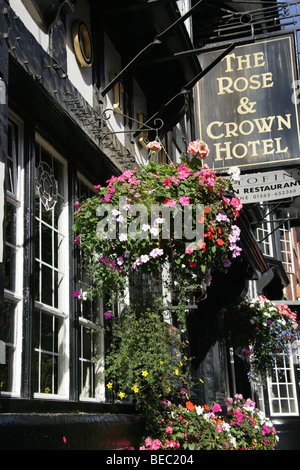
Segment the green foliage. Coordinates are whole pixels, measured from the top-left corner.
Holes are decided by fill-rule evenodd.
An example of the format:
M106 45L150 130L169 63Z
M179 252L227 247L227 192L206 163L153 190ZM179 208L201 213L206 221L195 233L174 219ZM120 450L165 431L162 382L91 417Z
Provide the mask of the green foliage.
M186 354L187 343L182 339L180 331L165 322L162 313L149 308L141 312L131 311L126 314L121 314L119 318L113 318L109 327L112 334L112 342L106 355L106 366L105 371L106 385L116 398L125 399L132 395L137 407L143 406L147 403L155 403L160 398L178 396L180 387L187 386L189 361Z

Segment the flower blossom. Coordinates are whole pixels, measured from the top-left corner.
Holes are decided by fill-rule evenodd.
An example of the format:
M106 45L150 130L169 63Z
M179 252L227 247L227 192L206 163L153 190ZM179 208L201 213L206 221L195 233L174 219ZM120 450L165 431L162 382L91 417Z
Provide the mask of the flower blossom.
M153 441L151 447L152 450L158 450L162 444L160 440L157 439Z
M176 200L168 198L166 198L164 202L169 208L174 206L175 204L176 206Z
M227 172L231 177L234 182L236 182L240 180L240 169L236 166L232 166L234 167L229 168L228 172Z
M188 150L187 150L189 154L196 156L202 159L203 160L209 155L210 151L206 143L198 139L198 140L189 143Z
M223 221L227 222L231 222L230 221L227 215L225 214L218 213L217 215L216 213L216 220L219 222Z
M189 197L185 196L182 196L179 200L179 201L182 206L189 205L190 201L189 202Z
M146 146L146 148L154 151L160 151L162 147L161 143L158 141L153 141L149 142Z
M221 406L219 404L215 403L212 408L212 410L214 413L221 412L222 410Z
M153 258L157 258L158 256L162 256L163 254L163 249L155 248L152 251L151 249L150 256Z
M105 319L109 319L113 317L113 313L109 311L105 311L103 315L104 315Z

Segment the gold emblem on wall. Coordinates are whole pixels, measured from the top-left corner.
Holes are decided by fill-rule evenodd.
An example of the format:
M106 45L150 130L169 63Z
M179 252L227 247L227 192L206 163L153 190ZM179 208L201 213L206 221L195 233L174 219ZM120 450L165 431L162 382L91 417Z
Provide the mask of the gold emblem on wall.
M76 20L72 25L73 43L75 54L80 66L84 67L88 67L92 65L93 57L93 49L90 34L87 27L84 22L80 20Z

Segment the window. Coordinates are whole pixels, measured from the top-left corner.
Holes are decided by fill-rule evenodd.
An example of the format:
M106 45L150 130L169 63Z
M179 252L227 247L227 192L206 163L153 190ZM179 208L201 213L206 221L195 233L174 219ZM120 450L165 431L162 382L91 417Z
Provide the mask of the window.
M103 377L103 359L104 349L103 326L103 299L96 298L90 301L86 294L91 282L87 275L83 266L80 254L80 244L77 244L77 289L82 293L77 302L80 329L79 340L80 387L80 398L83 400L99 400L104 401L105 395ZM82 175L79 174L77 184L78 200L81 201L93 195L94 189Z
M256 230L256 238L260 245L263 254L270 257L274 256L273 249L271 231L271 216L270 212L271 210L271 206L261 206L261 210L264 218L264 221L260 223L259 227Z
M11 112L8 127L8 154L5 209L6 216L5 239L4 321L3 338L5 345L6 364L1 365L0 387L2 396L22 397L21 382L24 386L24 396L68 400L70 387L76 387L81 401L105 401L105 385L103 380L104 358L104 320L105 302L100 298L91 300L85 295L91 283L81 262L80 245L72 244L73 234L69 227L71 214L74 209L69 203L68 179L68 162L46 141L39 134L35 135L35 151L28 155L28 165L23 157L23 122ZM35 169L33 204L34 217L33 226L25 215L25 176L27 169ZM73 177L77 186L77 197L81 201L95 193L95 188L81 174ZM22 363L22 353L25 349L31 360L30 367ZM79 377L77 384L77 374L70 374L70 362L78 365ZM75 288L83 293L79 300L73 301L72 293ZM70 263L75 255L76 268ZM32 260L26 257L27 252L32 254ZM71 345L74 356L70 357ZM24 317L27 321L22 325Z
M7 176L6 191L6 220L5 235L6 239L5 254L4 304L4 339L6 350L6 364L1 367L1 393L12 395L19 396L20 392L20 373L22 326L22 315L23 267L23 123L14 114L10 113L8 124Z
M35 264L34 281L35 303L33 340L34 350L34 374L33 378L35 395L45 394L68 397L68 380L69 296L69 252L67 166L65 160L52 148L37 135L36 146L36 162L35 223Z
M294 372L293 355L279 354L276 357L276 361L270 377L268 379L268 389L270 408L270 412L272 416L281 415L298 415L298 409L295 374Z
M294 272L293 249L292 236L292 232L290 228L290 222L286 221L283 226L279 229L280 233L280 243L282 255L282 259L283 263L286 273L291 274L295 273Z

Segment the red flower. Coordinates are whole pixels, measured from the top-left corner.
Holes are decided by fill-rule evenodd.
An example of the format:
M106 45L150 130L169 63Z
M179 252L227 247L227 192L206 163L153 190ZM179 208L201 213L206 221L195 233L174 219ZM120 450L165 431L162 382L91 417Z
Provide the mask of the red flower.
M197 265L197 261L189 261L190 268L191 267L196 267Z
M196 405L194 405L191 401L187 401L189 402L186 402L186 408L191 411L194 411L196 407Z
M204 242L198 242L197 245L202 251L203 252L205 251L206 247L206 243Z

